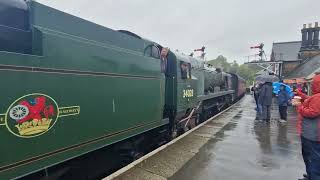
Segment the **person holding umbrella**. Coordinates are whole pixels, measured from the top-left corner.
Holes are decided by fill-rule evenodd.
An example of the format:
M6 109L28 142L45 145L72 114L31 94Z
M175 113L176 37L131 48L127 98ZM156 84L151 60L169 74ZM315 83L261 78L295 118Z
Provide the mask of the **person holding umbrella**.
M260 82L256 82L254 86L252 87L251 91L253 91L254 98L256 103L256 111L259 112L259 107L258 100L260 88Z
M273 93L272 81L268 80L269 81L265 81L265 82L262 86L260 90L258 101L258 104L261 105L262 109L262 120L269 122L271 118L271 108Z
M287 107L290 102L291 98L289 94L286 90L286 86L282 84L281 86L280 84L280 91L278 93L278 102L279 108L280 118L279 122L282 123L288 122L287 121Z
M271 117L271 108L273 93L273 82L279 81L279 78L272 73L273 72L268 72L268 73L260 75L256 77L256 81L264 82L261 87L258 99L258 106L260 106L262 110L261 112L262 120L266 121L266 122L270 121Z
M277 96L279 94L281 86L284 86L285 91L292 97L294 96L294 92L293 94L291 87L289 85L285 84L282 82L274 82L273 85L273 94L274 92Z

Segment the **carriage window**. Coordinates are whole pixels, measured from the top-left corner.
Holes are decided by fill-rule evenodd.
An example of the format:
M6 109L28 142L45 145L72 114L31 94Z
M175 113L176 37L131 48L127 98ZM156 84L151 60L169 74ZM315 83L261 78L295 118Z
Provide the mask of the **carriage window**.
M180 62L181 78L182 79L191 79L191 65L189 63L181 62Z

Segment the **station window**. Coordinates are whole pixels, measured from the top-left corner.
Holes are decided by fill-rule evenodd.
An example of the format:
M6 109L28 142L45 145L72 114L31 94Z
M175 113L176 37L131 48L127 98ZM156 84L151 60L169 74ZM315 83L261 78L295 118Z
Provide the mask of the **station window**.
M191 79L191 67L190 63L182 62L180 62L181 78L182 79Z

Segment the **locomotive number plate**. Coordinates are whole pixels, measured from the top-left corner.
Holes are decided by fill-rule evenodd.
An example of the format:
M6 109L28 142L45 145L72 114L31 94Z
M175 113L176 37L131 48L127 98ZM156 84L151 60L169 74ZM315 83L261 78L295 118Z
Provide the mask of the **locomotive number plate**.
M183 98L189 98L194 96L194 90L193 89L189 89L187 90L183 90Z

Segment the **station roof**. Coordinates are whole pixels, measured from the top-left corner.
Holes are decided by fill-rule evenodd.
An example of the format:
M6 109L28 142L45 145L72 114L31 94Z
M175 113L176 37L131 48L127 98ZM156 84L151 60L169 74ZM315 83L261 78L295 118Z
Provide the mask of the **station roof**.
M298 66L295 70L286 77L286 79L306 78L311 78L315 73L320 71L320 55L318 55L314 57Z
M291 42L281 42L273 43L271 59L274 61L297 61L298 59L298 54L300 50L301 45L301 41L293 41Z
M275 42L273 43L271 59L273 61L296 61L300 60L298 57L299 52L301 47L301 41L292 41L290 42Z

